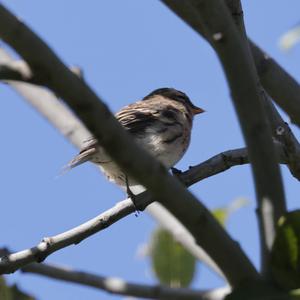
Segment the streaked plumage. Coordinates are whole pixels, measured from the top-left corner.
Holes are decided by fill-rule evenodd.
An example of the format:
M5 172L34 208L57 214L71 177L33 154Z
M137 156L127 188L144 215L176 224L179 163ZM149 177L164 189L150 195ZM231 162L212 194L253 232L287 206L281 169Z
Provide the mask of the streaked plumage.
M189 145L193 119L193 115L203 112L203 110L193 105L189 98L183 93L174 89L168 88L163 88L154 91L139 101L129 105L120 110L115 117L128 132L133 135L137 143L144 148L155 157L168 169L174 166L181 158ZM126 186L126 176L105 152L95 139L91 138L86 143L78 155L68 164L67 168L73 168L87 161L91 161L99 166L107 177L110 180L121 186ZM128 185L133 185L138 184L131 179L129 179Z

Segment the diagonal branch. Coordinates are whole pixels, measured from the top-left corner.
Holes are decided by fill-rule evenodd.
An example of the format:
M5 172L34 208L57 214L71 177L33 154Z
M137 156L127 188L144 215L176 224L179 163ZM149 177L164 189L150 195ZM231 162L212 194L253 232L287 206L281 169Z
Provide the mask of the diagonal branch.
M41 81L39 77L34 74L26 62L21 60L13 60L9 59L9 56L4 49L0 48L0 80L5 81L18 81L28 83L30 84L43 85L43 81ZM77 67L71 67L70 70L75 74L80 77L82 75L80 71Z
M126 282L122 279L114 277L107 277L81 271L75 270L69 267L55 265L42 263L42 264L33 263L20 269L20 272L36 274L55 279L79 284L103 290L109 293L122 295L156 299L185 299L216 300L221 300L230 292L230 288L227 286L221 288L210 290L203 290L203 291L186 288L172 288L160 285L145 285ZM0 256L9 255L10 251L5 248L0 249Z
M6 274L11 273L24 266L30 263L43 261L47 256L56 251L73 244L78 244L84 239L108 227L117 221L135 211L135 208L130 199L125 199L117 204L113 207L94 218L70 230L51 237L45 237L37 246L21 251L3 256L0 259L0 274ZM150 197L137 197L138 204L141 209L151 202Z
M282 110L285 111L290 118L291 122L295 124L300 128L300 86L298 82L285 70L268 54L259 48L255 43L250 40L250 44L252 53L256 64L257 71L263 86L271 97Z
M287 123L284 121L274 105L268 94L262 89L262 94L264 107L268 117L274 139L279 142L282 146L282 151L284 151L284 155L287 161L287 165L291 173L296 179L300 180L300 144Z
M160 285L145 285L127 282L122 279L113 277L106 277L81 271L74 270L66 267L56 266L42 263L44 264L32 264L23 268L21 271L27 273L31 273L40 275L55 279L66 281L96 288L105 291L109 293L143 298L160 299L204 300L222 300L230 291L229 287L220 288L215 290L199 291L187 288L172 288Z
M280 66L276 61L257 46L254 42L249 39L249 43L254 59L257 71L262 84L268 93L274 100L289 116L292 122L296 124L300 127L300 86L297 81ZM171 0L161 0L166 5L192 28L201 35L209 38L208 33L204 27L199 17L199 15L191 3L191 1ZM242 16L243 14L241 9L236 16ZM226 1L230 3L230 0Z
M35 75L66 102L85 125L100 142L106 151L119 166L149 190L154 198L159 201L184 224L194 237L197 242L212 258L218 265L229 281L234 286L247 279L257 279L258 275L254 267L241 249L229 236L206 208L173 177L155 160L147 153L138 147L113 116L106 106L83 81L70 72L47 45L25 25L0 4L0 37L17 51L27 62ZM225 261L223 256L224 250L228 255ZM222 251L216 244L222 245Z

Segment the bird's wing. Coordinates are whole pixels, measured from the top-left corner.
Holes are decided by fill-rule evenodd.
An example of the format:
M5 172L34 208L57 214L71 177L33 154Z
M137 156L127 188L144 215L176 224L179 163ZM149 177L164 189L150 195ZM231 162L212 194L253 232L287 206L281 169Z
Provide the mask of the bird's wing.
M157 111L151 108L144 107L144 105L137 105L135 103L125 107L115 115L116 118L125 129L132 134L139 134L145 131L147 127L153 124L157 119ZM81 149L79 154L75 157L64 167L64 171L71 169L85 162L90 160L99 150L99 142L94 138L92 137L85 141L83 146Z
M142 102L138 102L133 104L132 104L125 107L115 115L116 118L120 123L129 133L133 134L137 134L144 133L147 127L152 126L154 122L157 122L158 120L159 111L157 109L150 107L146 105L142 105Z
M135 135L136 137L144 134L148 128L153 128L158 131L162 131L166 124L171 125L177 123L176 119L173 115L166 115L162 112L164 112L159 105L148 102L140 101L129 105L120 110L115 116L122 126L131 134ZM83 147L80 152L66 167L66 169L70 169L75 167L91 159L91 157L99 151L99 144L97 140L92 137L85 142ZM162 117L167 123L162 122Z

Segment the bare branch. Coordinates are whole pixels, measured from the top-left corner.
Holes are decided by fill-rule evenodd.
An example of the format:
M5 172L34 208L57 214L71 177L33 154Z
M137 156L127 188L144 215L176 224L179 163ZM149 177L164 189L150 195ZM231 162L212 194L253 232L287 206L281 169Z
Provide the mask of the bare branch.
M262 255L261 259L262 265L262 273L267 278L271 278L270 259L269 250L273 243L276 231L277 223L273 221L276 218L275 213L278 209L276 201L269 201L268 205L259 205L257 213L258 215L260 227L260 234L262 249ZM258 81L257 85L261 92L261 101L264 107L272 132L274 138L281 142L285 149L290 148L290 158L295 156L295 152L300 148L297 140L293 135L287 124L286 125L277 111L271 100ZM225 0L234 21L239 31L243 41L247 48L249 57L252 57L248 41L242 13L242 8L240 0ZM295 167L294 163L290 163L289 168L295 176L300 166Z
M106 277L81 271L74 270L70 268L52 265L42 263L44 264L32 264L23 268L21 272L37 274L51 278L79 284L96 288L102 290L109 292L107 293L154 299L174 299L217 300L223 299L230 291L229 287L226 287L214 290L202 291L193 290L188 288L170 288L166 286L156 285L145 285L127 282L122 279L113 277Z
M17 81L32 84L39 85L43 85L43 82L39 78L35 76L26 62L21 60L12 60L8 54L6 53L4 49L0 49L0 80L5 81ZM78 67L71 67L70 70L75 74L81 78L81 72Z
M255 61L256 68L262 84L268 93L274 100L290 117L292 122L296 124L300 127L300 86L297 81L282 68L276 61L257 46L253 41L249 40L250 47ZM171 0L162 0L162 2L168 6L176 14L181 18L202 36L209 38L208 34L201 21L197 12L192 5L191 1ZM236 12L236 16L242 16L243 14L242 10ZM230 0L226 1L230 3Z
M286 210L284 192L279 168L277 164L277 159L271 136L271 131L262 105L263 101L258 85L259 80L255 69L254 62L249 50L248 43L238 31L223 1L218 0L204 1L196 1L192 0L188 3L194 4L194 10L189 14L194 18L197 11L199 21L203 24L199 31L204 33L204 37L208 40L219 56L231 90L233 100L239 119L246 142L253 171L257 198L258 208L260 212L266 212L260 214L259 225L262 235L261 241L262 247L263 267L267 268L269 260L269 252L273 242L277 222L280 217ZM168 6L176 3L177 11L179 6L179 1L167 0Z
M0 80L11 80L24 81L24 77L23 77L21 72L18 71L13 69L10 67L4 65L0 65Z
M272 134L275 139L282 143L285 148L284 150L288 161L288 166L293 176L299 180L300 180L300 167L299 152L300 146L298 141L292 132L288 125L282 118L275 107L270 97L259 83L259 88L261 89L262 99L263 104L272 130ZM229 9L237 27L241 33L245 43L248 44L246 31L244 23L243 16L242 6L240 0L226 0L226 3ZM276 87L280 86L279 85L274 78L272 73L272 81L276 83ZM260 73L259 66L256 65L259 74ZM255 56L255 51L251 53ZM299 95L297 95L297 99L299 99ZM260 77L261 81L264 80ZM290 80L293 82L293 79Z
M187 186L190 186L204 179L220 173L225 171L235 166L243 165L249 163L248 152L246 148L238 148L240 149L229 150L216 155L205 161L195 166L190 167L187 171L181 172L181 170L178 174L174 174ZM276 142L276 148L279 155L279 162L283 164L287 164L288 160L281 144Z
M268 94L262 89L262 95L264 100L263 102L272 130L273 138L280 142L283 148L284 153L283 154L286 159L288 167L291 173L296 179L300 180L300 145L297 139L288 125L282 118L278 112Z
M159 201L182 222L195 238L198 244L204 248L218 265L232 285L237 285L241 282L248 279L257 279L258 273L245 254L220 225L206 208L173 177L155 160L147 153L138 147L131 137L120 125L108 109L85 83L68 70L49 47L42 41L25 25L1 5L0 10L0 36L22 56L27 62L35 75L57 94L61 96L85 125L101 143L105 150L119 166L149 190L155 199ZM227 254L228 259L224 260L224 250ZM222 245L222 250L217 245ZM185 206L181 205L184 200Z
M59 280L63 280L68 282L77 283L86 286L92 287L106 291L112 294L118 294L123 295L157 299L189 299L212 300L222 300L230 291L229 286L212 290L202 291L193 290L188 288L171 288L159 285L144 285L132 283L129 283L119 278L102 276L80 271L68 267L42 263L41 264L33 263L20 269L20 272L36 274ZM10 255L10 251L5 248L0 248L0 256Z
M130 199L126 199L118 203L112 208L92 219L70 230L54 236L45 238L36 246L32 248L18 252L3 256L0 259L0 274L6 274L11 273L24 266L30 263L43 261L47 256L56 251L72 244L77 244L86 238L104 229L134 211L135 209ZM141 201L143 200L140 196Z
M30 83L34 83L38 84L33 77L32 73L29 67L25 61L17 60L11 60L9 55L8 55L4 49L0 49L0 80L13 80L22 81Z
M285 111L290 118L291 122L295 124L300 128L300 86L298 82L287 72L268 54L259 48L254 42L250 41L250 44L254 59L255 59L257 70L262 84L268 93L276 103L280 107Z

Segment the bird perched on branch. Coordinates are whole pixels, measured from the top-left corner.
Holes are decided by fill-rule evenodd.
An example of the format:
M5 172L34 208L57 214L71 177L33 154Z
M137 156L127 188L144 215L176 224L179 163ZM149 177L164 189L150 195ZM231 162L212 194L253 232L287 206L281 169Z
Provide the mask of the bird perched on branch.
M122 108L115 116L120 123L134 138L137 143L157 159L168 169L174 166L182 157L189 145L193 120L194 115L204 112L204 110L194 105L186 94L175 89L171 88L160 88L152 92L141 100ZM69 169L73 168L85 162L90 161L98 165L110 181L112 181L128 190L129 186L137 185L138 183L131 178L128 179L125 173L114 163L95 138L90 138L86 143L79 153L66 167Z

